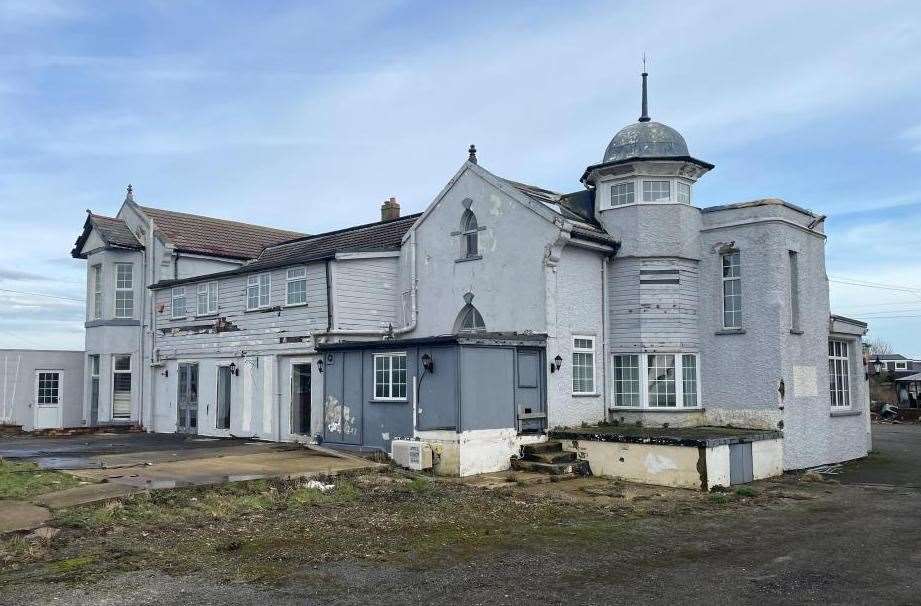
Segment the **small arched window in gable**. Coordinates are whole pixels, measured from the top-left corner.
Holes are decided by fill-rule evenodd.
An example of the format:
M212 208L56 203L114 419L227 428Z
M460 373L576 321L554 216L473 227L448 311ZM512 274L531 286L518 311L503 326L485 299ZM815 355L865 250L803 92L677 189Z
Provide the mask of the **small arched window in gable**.
M462 216L460 229L461 235L461 245L462 247L461 254L463 258L470 258L477 257L479 253L478 248L478 236L479 226L475 215L469 208L464 211Z
M467 293L464 298L466 304L459 313L454 327L454 333L482 332L486 330L485 323L481 314L472 304L473 297L472 293Z

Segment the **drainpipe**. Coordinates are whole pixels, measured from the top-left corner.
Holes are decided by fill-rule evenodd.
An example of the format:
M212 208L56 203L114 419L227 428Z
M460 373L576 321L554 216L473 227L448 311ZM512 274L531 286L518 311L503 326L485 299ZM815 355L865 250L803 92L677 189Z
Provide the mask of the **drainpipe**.
M323 337L336 336L375 336L402 335L411 332L416 328L418 315L417 298L417 266L416 235L414 230L410 234L410 241L409 245L412 259L410 267L410 281L411 317L408 325L395 329L374 329L354 330L344 329L328 330L318 335ZM331 305L332 297L328 293L328 305Z
M607 327L609 299L608 296L608 280L607 276L610 259L608 256L604 256L601 261L602 308L601 328L602 326L601 340L602 366L601 364L602 384L603 419L608 421L609 399L609 392L607 379L608 361L609 360Z

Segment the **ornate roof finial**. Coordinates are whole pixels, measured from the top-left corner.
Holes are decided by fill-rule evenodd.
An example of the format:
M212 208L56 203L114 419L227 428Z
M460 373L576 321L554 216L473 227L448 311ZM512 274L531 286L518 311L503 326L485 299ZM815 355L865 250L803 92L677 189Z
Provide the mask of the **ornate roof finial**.
M648 114L647 89L647 80L648 74L646 71L646 57L644 52L643 57L642 89L642 113L639 119L640 122L648 122L651 120Z
M133 193L133 188L131 184L130 183L127 187L127 191L126 195L125 202L134 202Z
M478 162L476 154L477 152L475 145L471 144L468 149L468 161L476 165Z

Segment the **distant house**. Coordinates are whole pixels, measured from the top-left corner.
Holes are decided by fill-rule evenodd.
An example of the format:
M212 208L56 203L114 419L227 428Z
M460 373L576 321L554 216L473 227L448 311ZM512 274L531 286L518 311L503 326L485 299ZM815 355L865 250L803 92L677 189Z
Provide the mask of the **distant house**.
M871 375L876 373L874 362L878 359L881 364L880 373L895 373L896 378L910 374L921 372L921 360L916 360L900 354L870 354L868 361Z

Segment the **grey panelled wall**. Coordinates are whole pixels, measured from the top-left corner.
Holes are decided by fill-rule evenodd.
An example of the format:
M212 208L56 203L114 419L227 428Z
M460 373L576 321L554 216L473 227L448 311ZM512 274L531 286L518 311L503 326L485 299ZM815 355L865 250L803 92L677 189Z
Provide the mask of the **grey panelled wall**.
M161 357L208 355L240 355L241 350L251 354L262 352L278 353L288 350L303 350L305 340L315 332L326 329L328 318L327 312L325 267L323 263L307 264L307 305L286 307L286 268L271 270L270 301L268 310L246 311L246 275L237 275L218 279L218 313L202 317L195 316L195 294L198 283L186 284L187 318L172 319L171 288L158 289L155 294L157 345ZM216 333L213 326L218 317L224 317L228 324L225 330Z
M460 410L458 384L460 357L458 348L453 346L420 346L418 355L428 354L433 358L434 373L420 373L417 408L418 429L425 430L447 429L452 431L458 427Z

